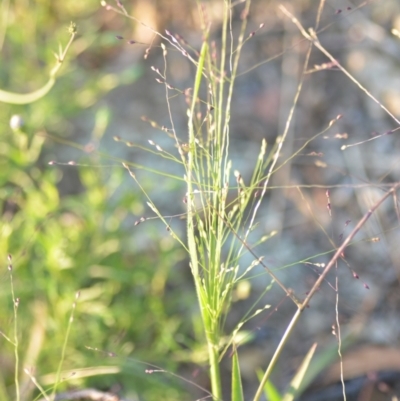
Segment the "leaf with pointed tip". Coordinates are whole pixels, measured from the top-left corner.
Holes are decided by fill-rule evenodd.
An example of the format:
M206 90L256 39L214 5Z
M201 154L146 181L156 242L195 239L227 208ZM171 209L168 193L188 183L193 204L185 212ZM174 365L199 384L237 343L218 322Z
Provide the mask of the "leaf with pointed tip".
M267 381L264 387L264 392L265 396L268 401L282 401L282 397L278 390L271 381ZM257 376L260 382L261 382L263 376L263 372L260 370L257 371Z
M239 361L238 356L236 348L232 357L232 389L231 400L234 401L244 401L242 383L241 379Z
M281 401L293 401L298 395L301 384L307 371L314 353L318 343L314 343L303 360L301 364L291 382L288 389L284 395Z

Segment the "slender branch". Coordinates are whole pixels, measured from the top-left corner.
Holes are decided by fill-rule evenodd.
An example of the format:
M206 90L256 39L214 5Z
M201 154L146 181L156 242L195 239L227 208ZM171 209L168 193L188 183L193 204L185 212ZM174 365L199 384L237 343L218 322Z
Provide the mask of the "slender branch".
M345 249L349 244L354 237L370 217L383 202L389 197L394 194L400 186L400 183L397 183L377 202L373 205L358 223L342 244L337 250L335 254L327 265L318 279L315 283L300 307L302 311L306 308L309 302L324 280L332 267L335 263L341 256Z
M68 29L71 36L69 41L66 46L64 50L55 55L57 60L56 64L50 72L49 79L46 84L36 91L24 94L9 92L0 90L0 102L12 104L28 104L38 100L47 94L54 85L56 81L56 76L64 61L67 53L77 33L77 28L75 23L71 23Z
M327 57L352 81L376 103L400 126L400 120L395 117L383 104L358 81L337 61L320 43L315 30L311 27L308 32L306 30L297 18L289 11L282 5L278 6L282 12L291 19L291 20L298 28L301 33L305 38L311 42Z
M247 250L255 259L259 261L260 265L265 269L272 278L282 289L291 300L299 307L301 306L301 303L291 291L283 284L266 264L262 261L262 257L257 256L257 255L253 250L249 244L242 238L238 234L230 222L226 219L216 210L215 212L219 215L220 219L229 227L229 229L233 234L242 244Z
M392 195L395 196L396 191L400 188L400 182L396 184L383 196L373 205L358 223L342 244L338 249L318 279L301 305L299 305L297 310L289 324L272 358L259 386L253 401L258 401L260 398L264 387L269 378L272 371L292 331L296 325L299 318L304 309L308 306L309 302L316 292L330 270L341 256L345 249L354 237L360 230L370 217L381 205L384 201Z
M121 398L115 394L109 393L111 392L106 392L100 391L96 389L89 388L87 389L78 390L74 391L70 391L57 394L54 396L53 401L72 400L70 401L77 400L82 400L82 399L94 401L123 401L126 399ZM42 398L37 401L46 401L46 398Z

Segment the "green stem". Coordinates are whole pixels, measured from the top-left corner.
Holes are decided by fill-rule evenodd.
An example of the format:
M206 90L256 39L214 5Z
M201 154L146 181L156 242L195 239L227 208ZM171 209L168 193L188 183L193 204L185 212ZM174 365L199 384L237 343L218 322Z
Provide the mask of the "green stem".
M211 387L214 400L222 400L222 396L221 379L220 375L219 356L218 344L215 344L211 339L207 339L208 344L208 348L210 367L210 371Z
M19 371L19 350L18 327L18 311L19 299L15 297L13 281L12 270L10 270L11 288L13 304L14 314L14 348L15 364L14 377L16 392L16 401L20 401Z
M205 292L199 270L198 250L196 245L195 230L195 210L193 202L193 170L198 156L196 148L194 120L196 103L199 93L205 60L208 52L208 33L206 32L198 63L193 92L192 104L190 109L188 125L189 133L189 149L186 173L187 191L187 224L188 246L191 263L191 268L193 276L203 324L205 331L209 355L210 371L210 376L213 398L217 400L222 399L221 382L219 364L219 355L217 335L218 331L218 325L212 323L214 319L210 314L207 304L208 295Z
M46 84L36 91L24 94L15 93L6 91L0 90L0 102L12 104L27 104L32 103L38 100L46 95L51 89L56 81L56 76L64 61L66 55L73 41L76 34L76 26L72 22L69 29L71 35L70 39L64 51L57 56L57 61L55 67L51 70L49 79Z

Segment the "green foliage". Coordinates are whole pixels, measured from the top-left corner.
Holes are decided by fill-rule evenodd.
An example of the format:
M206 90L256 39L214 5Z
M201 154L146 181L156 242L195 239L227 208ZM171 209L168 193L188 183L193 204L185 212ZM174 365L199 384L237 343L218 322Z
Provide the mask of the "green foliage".
M244 400L242 384L239 361L238 355L236 349L232 357L232 384L231 397L232 401L242 401Z
M314 343L304 358L301 364L297 370L295 375L291 381L286 392L285 393L282 398L282 401L292 401L301 394L300 389L302 386L305 376L307 372L316 348L318 344Z
M88 68L81 59L111 49L110 32L103 32L94 15L99 9L98 1L88 1L83 8L81 2L54 3L46 2L31 4L28 11L20 1L10 4L8 10L2 9L6 25L2 25L2 50L7 54L0 66L0 88L7 92L28 93L42 87L55 63L53 52L58 52L58 44L68 41L67 27L72 18L79 27L77 39L71 44L65 63L59 72L55 83L45 96L28 105L3 105L0 109L0 208L2 215L0 235L0 257L3 262L0 287L1 308L0 317L2 373L0 379L0 399L14 399L17 385L22 390L31 380L24 368L33 369L30 374L48 391L65 389L71 386L92 386L105 390L118 380L127 392L145 394L148 399L160 399L161 395L170 394L172 399L178 399L180 383L145 374L146 364L128 361L133 353L136 359L156 363L175 371L177 365L169 355L178 347L173 337L182 327L182 302L189 302L191 295L181 293L180 299L164 300L167 279L171 286L178 286L183 278L175 273L184 256L166 232L145 233L151 246L146 250L137 246L132 227L136 216L143 212L142 200L131 188L124 192L118 190L125 181L123 168L94 168L47 164L53 156L74 143L68 139L73 132L70 120L79 116L94 121L92 139L100 143L112 115L97 102L115 87L133 82L142 72L137 65L118 75ZM77 145L80 164L99 165L102 161L97 151L89 153ZM10 289L10 273L5 268L8 254L12 256L11 261L15 295L20 301L15 315ZM76 306L74 321L70 324L69 318L77 291L81 293ZM32 393L38 390L30 383L28 392L20 392L21 399L31 399ZM75 190L60 193L66 179L74 183ZM19 357L16 382L14 373L15 351ZM14 325L18 316L17 343L13 341ZM109 358L111 350L118 358Z
M266 399L270 401L281 401L282 397L280 393L274 384L269 380L270 381L267 381L264 387L264 394ZM261 381L263 376L263 372L260 370L257 371L257 376L259 380L260 381Z
M79 177L85 191L80 194L59 198L57 184L63 172L56 168L37 169L35 155L39 154L36 147L43 143L42 137L34 136L30 148L22 149L12 143L13 135L26 135L21 133L10 133L7 170L2 170L2 206L4 211L1 241L3 261L8 252L13 256L15 291L21 301L18 311L20 333L26 334L21 336L20 347L25 360L38 367L37 376L57 370L57 364L68 325L67 317L70 311L74 295L79 289L81 293L62 368L72 371L77 368L94 366L104 363L104 356L87 350L86 346L117 352L119 356L129 356L134 350L136 357L151 361L160 361L176 346L172 336L180 327L180 317L166 315L166 307L177 308L162 301L165 284L173 265L179 263L182 254L175 252L171 241L164 241L162 247L151 247L159 256L168 259L168 263L159 264L149 255L137 251L134 255L127 250L131 232L124 224L131 210L141 206L133 192L123 195L116 207L111 200L122 179L121 171L116 170L107 175L98 170L81 168ZM2 285L2 302L10 305L7 273L3 273ZM6 333L13 327L5 322L10 320L10 309L1 311L2 331ZM107 380L94 378L91 382L100 387L104 386ZM32 350L33 344L38 341L36 350ZM2 382L2 388L8 387L7 382ZM118 363L123 371L124 361ZM134 387L139 391L141 387L140 383ZM120 307L129 304L129 309ZM25 354L26 350L31 350L29 355ZM39 323L35 331L35 321Z

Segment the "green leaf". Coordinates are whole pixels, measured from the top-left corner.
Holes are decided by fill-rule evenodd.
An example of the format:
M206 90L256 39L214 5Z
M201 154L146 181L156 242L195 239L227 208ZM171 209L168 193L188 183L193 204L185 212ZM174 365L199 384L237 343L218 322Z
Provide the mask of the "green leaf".
M293 401L295 397L298 397L299 389L310 364L312 358L314 354L315 350L317 346L317 343L314 343L311 347L300 366L291 382L288 389L284 395L281 401Z
M313 381L320 373L322 371L332 364L332 363L338 359L338 345L336 340L335 340L314 358L308 369L299 389L297 394L301 394ZM341 350L342 352L355 342L356 338L357 338L356 333L348 333L342 337L342 341Z
M267 381L264 387L264 393L266 398L270 401L281 401L282 397L277 388L276 388L272 382L268 381ZM263 372L260 370L258 370L257 373L258 378L261 382L263 376Z
M232 359L232 389L231 400L234 401L243 401L244 399L243 395L243 391L241 379L239 361L237 352L236 348L235 350Z

